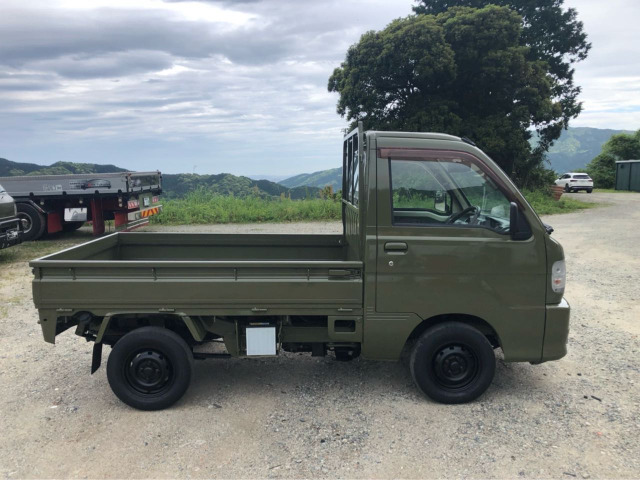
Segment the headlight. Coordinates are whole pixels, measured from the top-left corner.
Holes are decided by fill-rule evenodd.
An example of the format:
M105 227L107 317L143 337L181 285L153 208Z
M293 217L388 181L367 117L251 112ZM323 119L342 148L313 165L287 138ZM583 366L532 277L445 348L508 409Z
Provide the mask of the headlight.
M565 288L566 280L566 271L565 260L555 261L552 267L551 280L551 284L552 290L556 293L563 293Z

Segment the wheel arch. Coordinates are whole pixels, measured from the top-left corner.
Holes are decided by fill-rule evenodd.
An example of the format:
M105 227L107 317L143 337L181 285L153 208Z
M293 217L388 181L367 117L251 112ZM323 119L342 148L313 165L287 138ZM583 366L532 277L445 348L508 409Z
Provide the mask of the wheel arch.
M497 332L490 323L480 317L468 314L456 313L450 314L441 314L425 319L416 326L410 334L405 343L405 348L413 343L427 330L433 326L439 324L446 322L454 321L469 325L475 328L485 335L494 348L501 347L502 343Z
M191 317L183 313L172 313L168 314L153 312L146 313L142 312L130 313L116 312L118 313L109 313L102 318L95 342L100 344L107 338L114 336L121 336L133 330L147 326L157 326L166 328L173 331L182 337L187 343L199 342L203 341L207 332L203 321L197 317Z

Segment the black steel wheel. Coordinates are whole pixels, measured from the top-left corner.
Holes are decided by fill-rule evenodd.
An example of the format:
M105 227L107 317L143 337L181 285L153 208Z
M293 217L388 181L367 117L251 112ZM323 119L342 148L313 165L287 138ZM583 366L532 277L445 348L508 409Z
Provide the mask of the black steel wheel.
M168 407L181 398L186 391L190 383L193 359L192 353L186 342L174 332L160 327L142 327L126 334L115 344L108 360L107 375L110 386L118 398L132 407L143 410L160 410Z
M436 325L423 333L414 346L409 363L413 379L420 390L435 401L450 404L470 402L484 393L491 383L495 373L495 359L493 348L485 335L473 327L459 322L448 322Z
M34 206L28 203L17 203L17 217L23 221L23 241L31 241L39 239L44 233L46 226L46 219Z

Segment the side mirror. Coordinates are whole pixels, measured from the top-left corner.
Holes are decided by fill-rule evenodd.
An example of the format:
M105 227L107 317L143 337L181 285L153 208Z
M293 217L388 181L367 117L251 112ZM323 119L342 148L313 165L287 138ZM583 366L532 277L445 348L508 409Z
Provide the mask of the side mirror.
M512 240L525 240L531 237L532 233L529 225L525 218L521 216L517 204L514 202L510 202L510 219L509 230L510 236Z
M509 230L510 236L512 240L516 240L519 213L517 204L514 202L510 202L510 219Z

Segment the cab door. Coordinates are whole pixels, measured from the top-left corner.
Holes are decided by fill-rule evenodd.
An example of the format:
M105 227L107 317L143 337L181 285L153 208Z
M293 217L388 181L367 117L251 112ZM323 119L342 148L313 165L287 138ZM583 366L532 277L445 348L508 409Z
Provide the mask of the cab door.
M543 237L533 234L526 240L511 240L509 233L509 207L514 194L499 184L501 180L488 160L479 158L467 152L443 151L424 149L379 148L377 162L378 181L377 198L378 218L377 243L376 313L415 314L424 320L444 316L478 318L490 324L498 333L507 360L530 360L541 354L545 317L546 257Z

